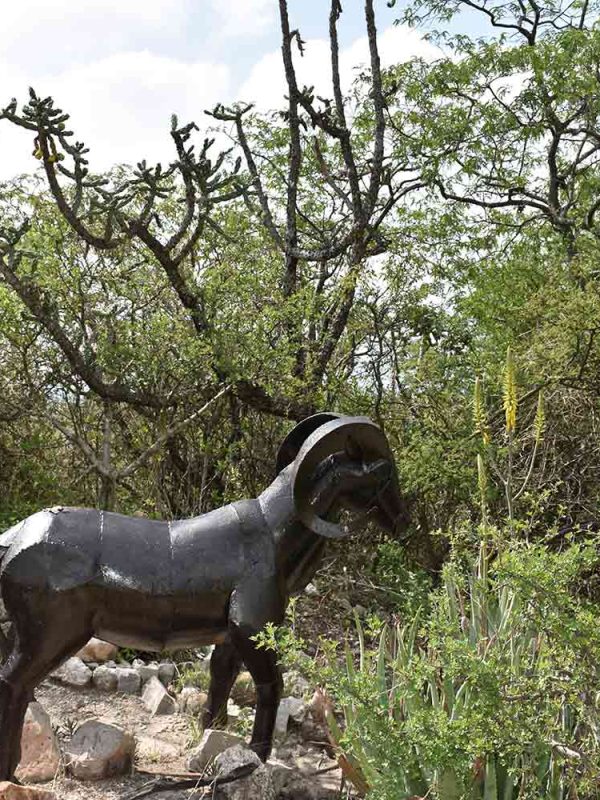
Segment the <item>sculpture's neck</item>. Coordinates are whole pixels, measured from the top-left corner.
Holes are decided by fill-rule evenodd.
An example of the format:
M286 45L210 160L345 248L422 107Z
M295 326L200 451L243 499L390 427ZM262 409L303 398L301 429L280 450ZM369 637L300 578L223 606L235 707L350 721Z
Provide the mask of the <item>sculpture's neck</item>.
M291 479L292 466L281 472L275 480L258 498L265 519L274 539L278 564L285 576L288 592L292 593L300 590L309 582L319 566L326 541L309 529L298 519L293 496L293 487ZM327 511L323 508L322 513Z
M295 510L292 487L290 476L291 466L280 473L277 477L262 493L258 498L261 509L268 526L272 533L276 542L279 542L283 531L295 516Z

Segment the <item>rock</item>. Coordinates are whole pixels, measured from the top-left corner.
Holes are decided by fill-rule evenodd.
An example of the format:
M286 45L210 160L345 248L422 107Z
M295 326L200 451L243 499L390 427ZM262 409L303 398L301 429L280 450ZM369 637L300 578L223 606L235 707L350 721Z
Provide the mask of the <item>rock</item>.
M289 709L285 703L281 700L278 708L273 735L273 741L280 743L286 738L289 719Z
M308 596L319 596L320 593L318 589L314 583L311 582L306 585L304 591Z
M206 729L203 734L201 741L190 753L187 760L187 768L193 772L203 772L207 765L211 762L221 753L227 749L235 745L241 745L245 746L245 741L240 737L221 730L213 729Z
M145 685L142 695L142 700L147 709L154 715L172 714L176 712L177 706L175 699L169 695L167 691L158 678L152 677Z
M0 783L0 800L57 800L56 793L43 789L39 789L31 787L17 785L6 781Z
M75 656L65 661L59 668L52 673L52 677L66 684L77 687L82 687L86 686L90 683L92 676L92 672L79 657Z
M144 684L148 681L153 677L158 678L159 676L159 665L154 662L146 665L142 662L141 664L137 664L136 665L134 661L134 667L138 673L143 684Z
M287 696L302 697L306 695L310 690L310 684L303 676L292 670L283 674L284 691Z
M117 667L116 671L117 677L117 690L122 693L126 694L135 695L139 693L141 684L141 679L137 671L129 667Z
M245 671L239 674L231 690L231 697L239 706L252 706L256 704L256 688L249 672Z
M250 798L254 800L277 800L271 776L271 771L265 766L254 752L244 745L239 744L229 748L215 758L215 767L218 777L223 778L244 767L255 767L254 771L248 776L227 784L219 786L219 794L227 800L246 800Z
M92 679L94 686L104 691L113 691L117 689L118 683L117 669L106 665L100 665L93 673Z
M279 798L280 793L289 782L298 779L299 773L292 767L277 759L269 759L267 766L271 773L271 778L275 794Z
M7 639L10 639L10 631L13 623L7 622L0 624L0 629L4 635Z
M229 725L234 725L240 718L241 714L241 710L239 706L234 703L230 698L227 704L227 720Z
M297 724L301 724L306 716L308 708L305 702L301 699L295 697L283 698L287 700L290 718Z
M65 761L67 769L73 776L85 780L97 780L117 775L124 774L130 770L135 749L135 741L131 734L115 726L103 723L96 720L91 720L83 723L78 728L64 749Z
M311 779L302 776L295 772L295 777L290 778L281 788L277 796L277 800L337 800L340 796L339 789L333 793Z
M159 737L142 735L136 735L136 755L139 755L141 759L149 761L153 763L166 763L171 762L176 759L181 755L181 746Z
M287 782L278 800L339 800L342 781L342 772L335 759L327 758L321 750L307 749L302 749L299 755L290 755L290 762L295 768L296 776Z
M21 760L15 775L19 780L25 782L42 782L52 780L57 772L60 761L60 752L57 739L51 724L50 718L39 702L31 702L27 708L21 740Z
M306 714L307 707L303 700L292 697L286 697L281 699L278 709L275 725L274 736L276 740L281 741L285 738L290 717L296 722L301 723Z
M93 638L75 655L85 662L94 662L103 663L115 659L117 656L118 650L117 646L97 638Z
M158 666L158 677L161 682L167 687L173 680L175 676L176 672L176 668L174 663L165 661L166 662L161 662Z
M256 704L256 691L254 682L249 672L243 670L239 675L232 689L231 694L232 699L240 706L248 706Z
M178 699L178 705L181 712L187 713L196 716L201 713L207 701L207 694L195 687L185 687L181 692Z

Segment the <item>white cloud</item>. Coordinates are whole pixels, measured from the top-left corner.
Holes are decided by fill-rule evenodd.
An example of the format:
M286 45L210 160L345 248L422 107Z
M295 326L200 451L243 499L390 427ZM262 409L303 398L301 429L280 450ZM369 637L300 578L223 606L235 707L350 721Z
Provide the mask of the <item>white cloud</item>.
M2 13L3 35L0 40L0 59L22 66L34 74L45 71L59 64L63 65L72 57L89 60L116 50L137 49L140 45L140 39L149 35L170 39L179 35L187 17L191 0L74 0L15 0L3 4Z
M59 106L72 114L71 124L78 140L84 140L91 149L90 162L92 169L103 170L115 163L135 162L145 158L150 162L172 160L174 153L170 136L170 115L175 112L182 123L194 120L202 124L203 110L230 94L230 71L226 65L202 62L188 63L143 51L114 55L86 65L75 66L62 73L39 80L36 85L40 94L52 94ZM6 177L31 168L33 164L31 134L11 131L9 122L1 121L0 126L0 177ZM13 72L11 76L1 75L0 91L6 98L9 84L13 93L16 85L20 91L18 97L25 100L26 76Z
M220 101L255 100L261 109L282 108L286 91L279 49L260 58L240 87L233 87L231 67L220 60L188 61L178 56L160 55L163 28L174 26L174 42L178 36L176 28L190 20L191 0L47 0L20 0L3 9L4 30L11 32L0 40L0 106L5 105L12 96L25 103L29 84L41 94L51 94L59 106L71 114L73 131L90 147L91 169L103 170L116 163L132 163L141 159L167 162L174 157L169 130L170 115L175 112L183 123L194 119L202 128L206 123L202 111ZM203 11L211 10L230 22L218 25L227 31L222 36L262 29L276 12L275 0L209 0ZM0 179L37 167L32 155L33 143L31 134L0 120ZM381 32L379 42L383 64L389 64L418 55L433 58L438 52L411 30L397 26ZM331 96L328 43L323 39L308 40L305 58L296 58L300 84L314 85L319 94ZM360 38L341 51L341 64L344 87L349 89L356 65L368 63L367 38ZM49 66L45 60L50 52L58 62ZM140 34L140 47L127 46ZM10 41L18 44L19 54L12 51ZM228 54L229 63L235 63L235 54Z
M216 19L215 29L219 38L231 38L241 36L258 36L266 32L271 26L276 18L276 3L272 0L210 0L212 10Z
M238 96L241 101L255 102L260 109L281 108L285 103L286 87L280 52L274 51L263 56L252 69L247 79L239 89ZM439 57L439 50L424 40L413 30L404 26L396 26L386 29L379 37L378 45L382 65L387 66L407 60L415 56L431 59ZM329 42L323 39L307 40L305 56L294 55L298 85L314 86L317 94L328 97L332 96ZM340 71L343 91L349 91L356 69L370 63L367 37L361 37L340 51Z

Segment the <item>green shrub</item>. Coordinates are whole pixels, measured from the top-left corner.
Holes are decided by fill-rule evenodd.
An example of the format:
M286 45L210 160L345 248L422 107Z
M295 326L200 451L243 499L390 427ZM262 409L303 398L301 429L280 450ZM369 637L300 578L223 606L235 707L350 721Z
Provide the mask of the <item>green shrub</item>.
M405 800L424 797L433 800L507 800L531 798L563 799L596 797L600 772L599 722L597 705L600 640L597 622L599 609L577 595L578 578L598 564L596 546L571 545L558 554L539 546L513 542L505 544L494 530L485 529L476 564L468 571L452 560L444 569L441 588L432 593L430 614L417 613L408 624L383 628L377 649L366 648L358 617L359 653L346 652L341 664L335 643L321 648L327 657L321 665L300 658L291 634L268 630L262 639L265 646L280 646L286 661L300 661L327 690L343 715L343 725L330 718L331 729L356 783L368 787L372 800Z
M403 617L412 617L419 610L427 609L429 602L429 595L431 588L431 578L424 570L407 566L406 550L405 546L399 542L392 540L385 540L378 547L373 569L373 577L378 588L384 592L391 608Z

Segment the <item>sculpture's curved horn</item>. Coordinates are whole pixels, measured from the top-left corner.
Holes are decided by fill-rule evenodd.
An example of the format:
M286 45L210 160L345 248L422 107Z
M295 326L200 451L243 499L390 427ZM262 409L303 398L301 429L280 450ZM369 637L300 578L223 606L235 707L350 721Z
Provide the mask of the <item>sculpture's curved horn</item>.
M321 425L306 439L295 460L295 473L293 479L293 489L295 504L303 523L316 533L329 538L340 538L345 535L341 527L319 517L311 505L312 493L314 489L315 469L327 458L336 452L360 449L363 459L368 462L383 458L393 463L393 459L385 433L374 423L366 417L341 417Z
M322 425L333 420L339 419L340 415L333 412L319 412L303 420L290 431L282 443L278 451L276 462L276 475L294 461L298 453L308 437L318 428Z

